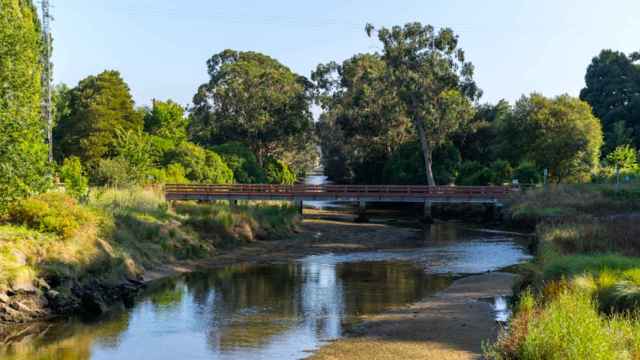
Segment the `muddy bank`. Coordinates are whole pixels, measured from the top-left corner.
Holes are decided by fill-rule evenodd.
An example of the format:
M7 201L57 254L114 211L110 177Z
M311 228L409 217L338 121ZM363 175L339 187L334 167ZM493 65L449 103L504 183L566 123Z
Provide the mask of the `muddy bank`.
M396 227L379 224L358 224L350 222L314 219L308 219L301 224L297 232L285 240L271 241L256 241L234 249L222 250L215 256L205 259L174 263L146 271L141 279L122 279L121 283L109 284L94 282L79 284L53 284L52 289L25 288L0 297L0 340L8 338L32 326L20 325L62 316L83 314L94 315L106 312L112 307L119 308L132 305L137 292L149 282L183 273L215 268L238 263L266 263L285 262L305 256L330 252L339 253L415 246L416 242L421 241L421 230Z
M510 296L513 285L517 279L517 275L497 272L467 277L459 280L450 287L434 296L415 304L379 315L366 318L360 326L356 327L350 336L322 347L311 359L406 359L481 359L481 343L491 341L497 336L499 325L496 321L494 309L485 299L491 299L497 296Z

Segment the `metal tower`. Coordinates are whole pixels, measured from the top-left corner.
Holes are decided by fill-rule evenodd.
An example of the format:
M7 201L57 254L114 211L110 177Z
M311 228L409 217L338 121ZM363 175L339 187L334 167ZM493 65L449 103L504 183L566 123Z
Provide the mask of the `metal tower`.
M43 96L42 107L43 115L46 127L48 148L49 148L49 161L53 162L53 143L52 138L53 116L52 93L52 83L53 79L51 58L52 46L51 30L50 26L52 19L50 8L50 0L41 0L42 32L44 49L43 56L43 71L42 75L43 89Z

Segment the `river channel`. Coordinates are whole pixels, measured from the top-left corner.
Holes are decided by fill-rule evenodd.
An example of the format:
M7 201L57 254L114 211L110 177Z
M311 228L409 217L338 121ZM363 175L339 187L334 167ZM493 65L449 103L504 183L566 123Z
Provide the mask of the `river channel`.
M265 265L239 264L202 273L195 273L156 282L141 294L132 308L116 311L111 315L92 320L72 319L49 324L34 335L14 338L9 344L0 345L0 359L99 359L301 359L328 341L342 337L360 316L379 313L391 308L415 302L447 287L455 277L494 270L525 261L529 258L523 245L511 238L500 235L464 230L459 226L435 225L431 234L443 233L449 241L435 243L428 241L410 248L341 254L328 254L303 257L295 261Z

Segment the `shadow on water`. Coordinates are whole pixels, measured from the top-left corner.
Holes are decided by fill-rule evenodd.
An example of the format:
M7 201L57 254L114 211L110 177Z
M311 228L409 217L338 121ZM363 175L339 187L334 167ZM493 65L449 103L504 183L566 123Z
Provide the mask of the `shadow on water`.
M455 274L486 272L528 260L524 246L506 237L467 232L456 227L433 226L429 232L410 249L342 254L311 255L291 263L264 265L239 264L204 273L197 273L156 282L140 296L134 307L91 322L70 320L61 323L34 325L43 327L14 337L9 345L0 345L0 358L17 360L38 359L295 359L307 356L306 351L319 347L326 341L339 338L359 316L376 313L417 301L447 287ZM500 305L495 302L497 313Z

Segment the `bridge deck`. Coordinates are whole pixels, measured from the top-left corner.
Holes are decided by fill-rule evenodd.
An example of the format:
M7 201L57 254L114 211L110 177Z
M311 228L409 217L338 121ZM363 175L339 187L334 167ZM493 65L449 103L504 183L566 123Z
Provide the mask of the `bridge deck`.
M302 185L233 184L235 185L165 185L165 195L167 200L199 200L203 201L226 200L262 200L311 201L364 201L387 202L426 202L471 203L497 203L515 190L511 187L495 186L462 187L450 186L388 185Z

